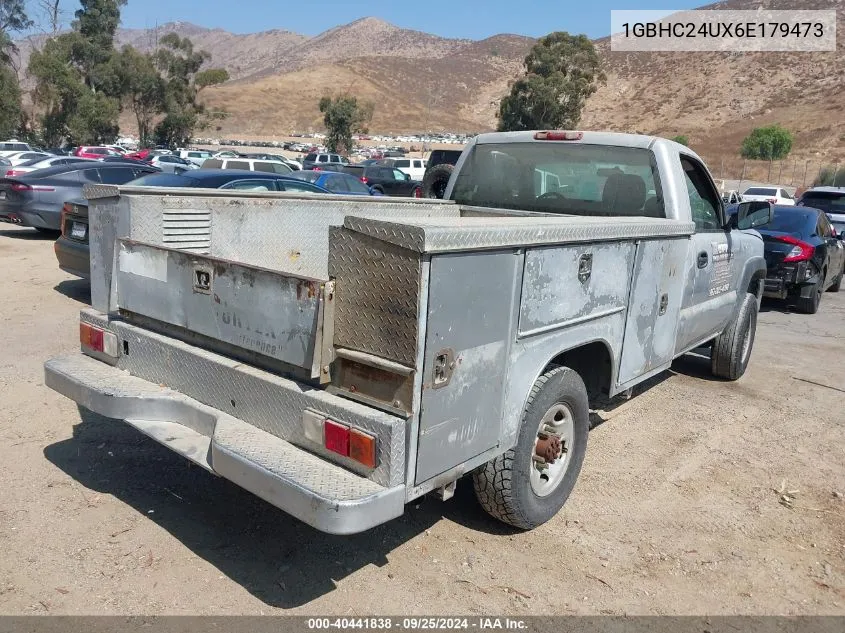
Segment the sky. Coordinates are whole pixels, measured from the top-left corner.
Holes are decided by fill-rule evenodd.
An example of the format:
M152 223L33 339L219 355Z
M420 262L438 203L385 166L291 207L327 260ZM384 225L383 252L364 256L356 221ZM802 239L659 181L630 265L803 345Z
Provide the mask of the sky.
M184 21L211 28L220 28L237 33L249 33L273 29L288 30L310 36L363 17L373 16L403 27L431 33L444 37L480 39L501 33L512 33L536 37L558 30L585 34L592 38L610 35L610 9L646 9L677 10L693 8L707 4L709 0L590 0L579 2L571 0L276 0L129 0L122 12L122 27L127 28L151 28L158 24L175 21ZM68 23L79 5L77 0L61 0ZM34 7L39 0L27 0Z

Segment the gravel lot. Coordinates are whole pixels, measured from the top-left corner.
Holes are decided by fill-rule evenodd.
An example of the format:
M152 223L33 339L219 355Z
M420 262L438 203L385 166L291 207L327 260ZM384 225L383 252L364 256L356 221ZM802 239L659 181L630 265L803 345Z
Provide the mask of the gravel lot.
M845 614L845 364L845 293L825 295L818 315L793 314L781 304L764 304L749 373L736 384L710 379L707 359L689 355L617 408L597 413L582 477L560 516L531 533L514 532L488 518L476 504L469 483L461 481L455 498L445 503L432 499L409 506L402 518L357 537L331 537L312 530L243 491L176 456L124 424L90 414L43 386L43 360L78 348L78 311L88 299L87 284L58 271L51 240L24 228L0 229L0 323L4 332L0 374L0 614L253 614L286 613L365 614L440 613L485 614ZM791 508L782 504L778 490L795 491Z

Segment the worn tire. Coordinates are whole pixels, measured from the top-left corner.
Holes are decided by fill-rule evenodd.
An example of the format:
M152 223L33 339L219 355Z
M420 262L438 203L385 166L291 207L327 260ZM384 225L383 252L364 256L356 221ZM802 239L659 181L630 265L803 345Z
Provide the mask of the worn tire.
M566 367L557 367L542 375L533 385L520 425L516 446L473 472L474 489L480 505L493 517L521 529L532 529L551 519L562 507L573 489L581 468L585 454L590 423L587 390L578 373ZM530 469L534 467L532 460L540 422L545 414L556 403L565 403L573 413L573 450L567 455L571 460L558 486L548 496L539 496L533 491L530 481Z
M738 380L746 371L752 353L756 330L758 307L757 297L751 293L746 293L741 306L735 318L714 341L711 352L711 370L714 375L732 381Z
M823 281L826 275L826 270L822 270L820 274L819 280L814 286L812 296L808 298L799 297L795 303L797 310L806 314L816 314L819 308L822 294L823 294Z
M423 198L430 198L441 199L444 197L446 188L450 178L454 170L454 166L449 164L441 164L433 167L425 173L423 181Z

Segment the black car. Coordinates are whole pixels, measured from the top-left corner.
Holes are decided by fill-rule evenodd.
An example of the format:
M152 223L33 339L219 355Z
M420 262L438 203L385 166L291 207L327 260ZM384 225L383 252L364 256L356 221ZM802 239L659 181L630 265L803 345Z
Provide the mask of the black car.
M845 271L845 244L832 227L825 213L818 209L796 206L775 205L773 209L773 217L770 223L757 229L764 239L764 253L768 270L764 293L766 297L793 300L800 311L811 314L817 312L822 294L825 290L838 291Z
M143 164L119 163L97 163L85 162L48 168L17 176L0 179L0 221L10 222L48 232L61 231L61 213L66 200L81 198L85 183L122 185L141 176L161 172L158 168Z
M332 193L326 189L296 178L292 178L289 174L233 169L199 169L178 174L162 173L146 176L128 183L129 186L210 188L215 189L229 189L249 191L290 191L294 192L327 194Z
M130 186L180 187L227 189L251 191L291 191L326 194L332 193L325 189L304 181L275 173L240 170L231 170L201 169L180 174L164 173L156 173L141 177L126 184ZM90 271L88 223L88 204L86 199L72 199L64 204L61 217L61 234L56 243L54 249L61 269L82 278L89 278Z
M353 175L375 192L389 196L422 198L422 183L411 179L409 175L397 169L378 165L350 165L343 167L342 172Z

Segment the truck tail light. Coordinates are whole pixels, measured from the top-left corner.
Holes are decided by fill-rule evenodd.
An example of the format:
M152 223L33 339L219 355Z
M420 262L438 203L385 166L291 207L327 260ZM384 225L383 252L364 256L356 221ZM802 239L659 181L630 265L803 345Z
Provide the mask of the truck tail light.
M539 131L534 134L534 139L537 140L562 141L579 141L583 139L583 132L569 131Z
M82 347L90 351L100 352L112 357L117 358L118 354L117 336L115 334L93 326L86 323L80 323L80 342Z
M365 466L371 468L375 468L376 464L376 439L373 437L354 428L349 431L349 457Z
M369 183L368 182L368 180L366 176L362 176L361 178L360 176L360 181L365 184Z
M340 455L349 457L350 431L349 427L337 423L331 420L326 419L323 426L324 434L324 442L325 448Z
M774 238L783 243L792 245L793 247L783 260L784 263L806 261L811 259L814 253L814 246L790 236L779 236Z
M361 430L341 423L323 416L314 411L306 410L303 414L303 426L306 438L320 443L328 450L342 456L350 458L368 468L375 468L377 464L377 441L375 437Z

